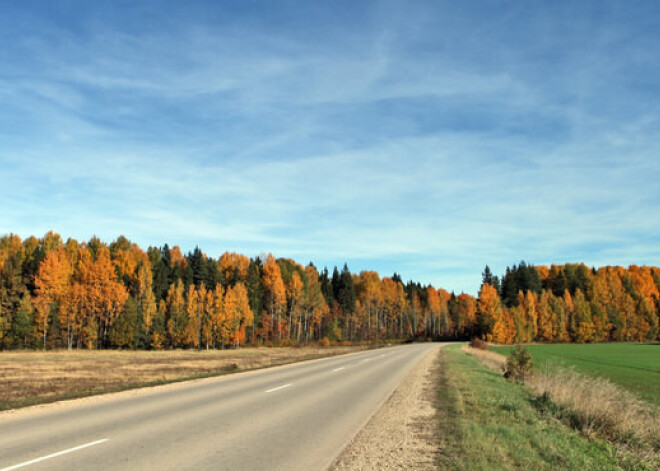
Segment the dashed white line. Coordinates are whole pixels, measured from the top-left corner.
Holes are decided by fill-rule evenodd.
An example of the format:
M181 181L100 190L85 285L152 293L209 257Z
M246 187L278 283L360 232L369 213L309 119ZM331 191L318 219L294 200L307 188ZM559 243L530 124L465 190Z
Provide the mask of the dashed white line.
M270 389L265 391L265 393L269 393L292 386L292 383L288 383L290 384L287 384ZM2 471L1 469L0 471Z
M21 468L63 455L106 442L109 439L105 438L107 439L102 439L92 442L84 444L68 449L51 454L45 456L21 463L8 467L0 469L0 471L9 471Z
M340 371L345 369L345 367L338 367L340 368L336 368L331 371L335 372Z

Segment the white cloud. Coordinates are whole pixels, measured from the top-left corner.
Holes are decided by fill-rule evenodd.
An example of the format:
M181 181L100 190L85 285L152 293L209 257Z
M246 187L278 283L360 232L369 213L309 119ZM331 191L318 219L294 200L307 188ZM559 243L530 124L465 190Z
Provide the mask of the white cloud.
M633 92L620 65L609 69L609 58L601 52L621 35L608 36L574 75L565 71L583 57L583 50L558 52L558 64L534 55L534 40L510 50L508 38L494 37L517 17L500 18L456 51L451 49L462 30L435 31L431 12L398 18L382 4L369 14L387 21L387 27L366 23L338 34L332 26L307 43L291 31L239 23L216 28L182 21L175 29L131 35L109 24L90 29L85 43L63 27L42 28L42 33L11 46L21 57L0 80L0 100L9 113L0 119L0 137L8 142L0 150L1 206L0 227L26 235L52 229L84 239L95 233L112 239L121 233L144 244L177 243L190 250L197 244L214 255L231 248L253 255L261 251L337 264L346 259L356 271L376 262L388 274L404 266L408 277L475 293L482 267L488 262L496 271L523 258L537 263L558 262L573 256L598 264L610 257L618 263L660 263L654 243L659 225L659 117L653 108L630 99ZM608 69L616 76L610 96L597 96L606 89ZM483 39L492 39L492 57L484 57Z

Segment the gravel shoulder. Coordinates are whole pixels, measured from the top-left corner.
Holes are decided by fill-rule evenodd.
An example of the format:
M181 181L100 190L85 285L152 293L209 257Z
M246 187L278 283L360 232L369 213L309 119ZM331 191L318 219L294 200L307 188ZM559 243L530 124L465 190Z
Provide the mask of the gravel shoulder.
M331 466L330 470L387 470L394 469L435 470L439 451L438 419L434 405L437 395L439 371L439 348L429 352L404 379L390 397L368 422Z

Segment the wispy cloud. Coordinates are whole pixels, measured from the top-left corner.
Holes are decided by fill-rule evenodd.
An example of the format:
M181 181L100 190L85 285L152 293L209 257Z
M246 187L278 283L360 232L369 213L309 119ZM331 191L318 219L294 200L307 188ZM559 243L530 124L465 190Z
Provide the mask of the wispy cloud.
M144 245L178 244L189 250L197 244L214 256L229 248L253 255L266 251L322 265L348 262L353 270L373 268L453 289L475 292L484 263L499 271L522 258L535 263L563 262L659 264L660 188L658 93L658 68L647 47L660 39L648 23L654 6L647 2L638 12L595 2L572 10L532 5L481 11L456 5L405 5L396 1L344 6L351 19L329 6L262 7L261 14L233 5L198 4L194 9L157 9L148 1L131 12L134 18L150 21L139 28L128 16L82 7L61 16L41 9L0 6L3 34L0 38L0 179L0 230L28 235L52 229L83 239L95 234L110 240L121 233Z

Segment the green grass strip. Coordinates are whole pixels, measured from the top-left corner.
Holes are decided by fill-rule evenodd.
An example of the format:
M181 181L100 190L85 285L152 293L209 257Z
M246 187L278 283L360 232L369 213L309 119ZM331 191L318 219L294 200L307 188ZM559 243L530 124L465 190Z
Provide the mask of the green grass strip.
M521 469L532 470L581 469L598 470L635 469L630 465L622 465L613 447L603 442L586 440L548 414L541 413L533 406L531 397L522 385L508 381L498 374L489 370L473 358L461 351L459 346L450 346L441 353L440 384L437 407L440 418L440 439L441 451L438 464L443 469L468 470L508 470Z

